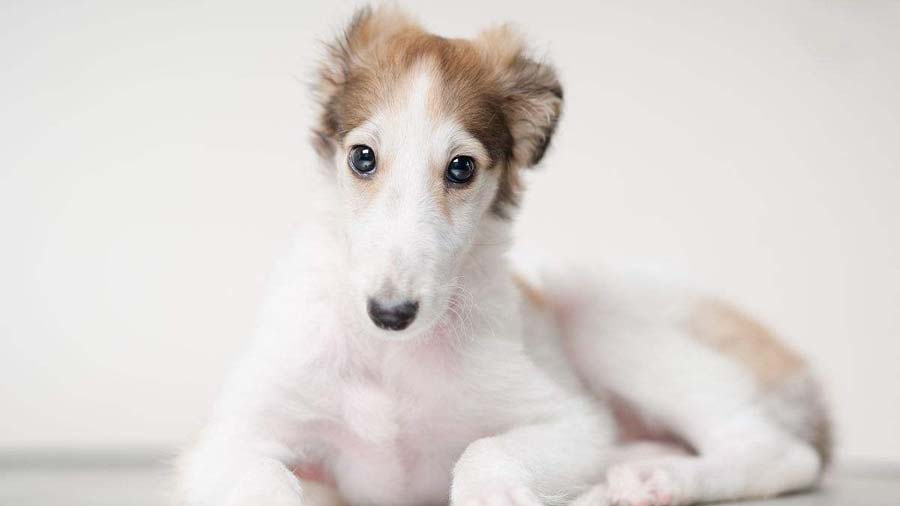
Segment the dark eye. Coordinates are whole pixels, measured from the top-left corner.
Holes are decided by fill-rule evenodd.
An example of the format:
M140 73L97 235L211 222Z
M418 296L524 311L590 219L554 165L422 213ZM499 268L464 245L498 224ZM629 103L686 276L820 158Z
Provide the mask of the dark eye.
M372 175L376 168L376 159L374 150L370 147L365 145L356 145L351 148L349 155L349 166L358 174L364 176Z
M471 180L475 172L475 162L473 158L468 156L458 156L452 159L446 170L446 179L450 182L456 184L466 184Z

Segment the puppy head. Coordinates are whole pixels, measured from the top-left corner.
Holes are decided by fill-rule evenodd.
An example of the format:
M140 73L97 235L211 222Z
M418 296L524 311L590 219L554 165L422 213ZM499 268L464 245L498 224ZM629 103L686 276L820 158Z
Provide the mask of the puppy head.
M447 309L463 259L477 247L476 238L487 222L507 220L520 195L519 170L539 163L552 137L562 107L562 89L551 67L528 58L521 40L508 26L490 30L471 40L443 38L426 32L402 12L389 8L359 10L341 37L328 46L328 56L319 70L316 92L321 105L320 118L314 132L314 145L340 194L351 261L351 275L360 315L376 333L394 338L409 337L428 329Z

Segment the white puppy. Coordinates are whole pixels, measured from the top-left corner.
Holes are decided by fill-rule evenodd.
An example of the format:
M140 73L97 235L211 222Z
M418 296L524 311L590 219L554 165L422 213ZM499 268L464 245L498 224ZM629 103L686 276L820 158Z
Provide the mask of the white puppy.
M551 67L528 58L518 37L506 27L488 31L473 40L446 39L427 33L400 12L386 8L360 11L341 38L333 44L317 79L321 113L314 144L321 157L319 213L298 235L295 248L279 268L255 341L228 385L203 436L179 461L181 500L186 506L463 505L615 504L624 505L678 504L776 494L812 486L825 465L829 431L816 390L802 362L775 342L761 327L724 303L677 289L614 276L589 282L572 276L552 276L540 292L512 275L506 261L512 214L520 191L519 172L541 160L560 114L563 92ZM634 438L669 441L655 446L624 444Z

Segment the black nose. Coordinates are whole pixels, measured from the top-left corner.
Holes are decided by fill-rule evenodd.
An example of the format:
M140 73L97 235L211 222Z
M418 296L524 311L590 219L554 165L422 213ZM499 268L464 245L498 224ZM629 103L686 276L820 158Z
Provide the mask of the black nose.
M402 330L408 327L412 323L416 316L419 305L418 302L407 301L396 304L384 305L375 300L370 298L367 305L368 314L377 327L387 330Z

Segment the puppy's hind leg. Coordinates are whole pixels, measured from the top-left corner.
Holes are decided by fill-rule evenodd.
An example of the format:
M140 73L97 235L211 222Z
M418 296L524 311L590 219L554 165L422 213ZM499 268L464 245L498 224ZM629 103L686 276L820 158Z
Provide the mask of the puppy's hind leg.
M749 415L734 421L732 428L704 441L698 456L675 456L626 462L612 467L607 474L606 488L609 502L617 506L663 506L727 500L777 496L785 492L808 488L816 482L822 466L819 456L813 447L778 428L767 424L764 418Z
M811 487L820 475L824 460L811 443L772 423L764 413L751 409L727 420L697 419L697 425L706 427L690 440L699 454L694 455L670 450L668 446L659 446L655 452L647 452L648 443L629 446L618 451L618 456L606 474L606 480L578 498L572 506L673 506L727 500L768 497Z
M560 292L565 305L559 309L571 362L582 378L599 396L611 392L649 420L682 439L697 455L632 460L609 469L602 497L610 504L636 506L683 504L772 496L814 486L828 458L828 424L821 398L805 364L754 321L725 304L675 290L659 290L622 283L608 283L602 287L581 284L579 291Z

